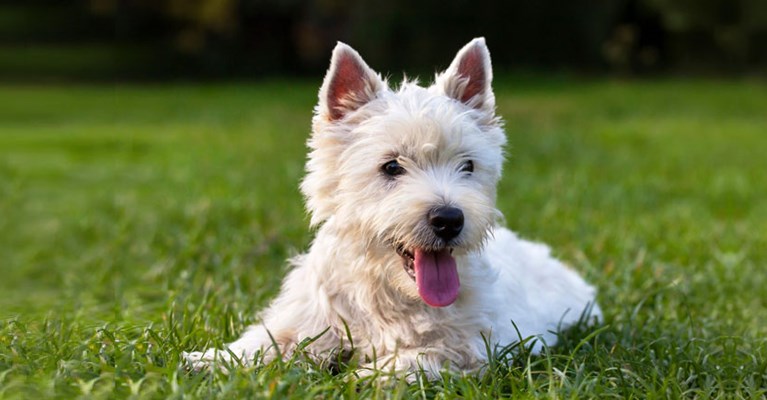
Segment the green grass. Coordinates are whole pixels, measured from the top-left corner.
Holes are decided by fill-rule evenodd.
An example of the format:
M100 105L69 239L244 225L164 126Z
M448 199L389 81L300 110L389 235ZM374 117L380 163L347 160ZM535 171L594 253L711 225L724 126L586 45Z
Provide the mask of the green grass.
M301 177L311 110L319 82L269 82L250 84L154 86L14 86L0 88L0 294L0 398L149 397L426 397L720 397L765 398L767 391L767 140L767 84L747 81L576 81L518 77L498 80L498 111L506 118L510 147L506 173L499 189L499 205L509 225L524 236L549 243L556 253L598 286L607 321L602 329L575 329L544 356L531 356L522 349L512 364L492 363L485 376L444 376L441 381L385 386L378 381L354 379L351 365L335 372L299 359L223 374L189 374L179 367L179 352L219 345L236 337L276 292L285 270L284 258L307 247L311 238L297 185Z

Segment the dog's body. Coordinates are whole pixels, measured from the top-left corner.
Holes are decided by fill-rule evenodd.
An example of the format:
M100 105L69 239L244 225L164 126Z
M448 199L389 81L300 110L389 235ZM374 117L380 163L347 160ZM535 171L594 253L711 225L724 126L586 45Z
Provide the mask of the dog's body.
M546 246L525 241L498 225L501 216L495 207L495 188L501 174L505 136L495 112L489 53L482 39L475 39L461 50L450 67L428 89L407 82L394 92L366 65L355 51L341 43L336 47L315 114L306 177L302 185L314 226L321 225L309 252L292 260L293 269L284 281L280 294L262 314L259 322L224 351L212 349L184 355L198 369L219 358L227 360L233 355L248 364L260 353L263 361L290 354L303 339L316 338L306 349L320 358L352 348L357 356L371 361L371 367L407 372L422 370L432 378L442 369L473 371L488 362L487 346L504 346L532 336L549 345L556 343L556 331L579 320L590 311L593 318L600 318L599 308L594 305L595 290L550 254Z

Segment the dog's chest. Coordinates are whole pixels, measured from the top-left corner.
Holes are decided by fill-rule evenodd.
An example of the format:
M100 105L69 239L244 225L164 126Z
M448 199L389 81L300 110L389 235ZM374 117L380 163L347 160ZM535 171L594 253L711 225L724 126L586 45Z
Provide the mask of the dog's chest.
M356 310L355 314L359 316L352 324L345 322L351 333L356 348L374 349L379 354L393 352L404 349L445 348L453 349L457 352L466 352L465 358L475 358L482 348L482 336L490 331L489 318L479 313L472 313L459 304L446 308L438 309L418 304L406 304L400 307L374 307L370 310Z

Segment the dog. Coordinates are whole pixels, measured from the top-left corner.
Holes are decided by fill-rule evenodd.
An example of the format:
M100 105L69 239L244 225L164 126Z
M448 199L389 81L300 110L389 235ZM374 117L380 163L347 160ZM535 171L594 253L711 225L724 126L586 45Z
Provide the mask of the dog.
M501 119L496 115L490 54L483 38L476 38L461 49L449 67L428 88L406 80L395 90L365 63L355 50L341 42L335 47L314 113L305 178L300 185L316 235L309 251L290 260L291 268L273 302L260 314L259 322L223 350L211 349L182 355L195 370L231 362L250 365L269 362L277 357L289 357L299 347L312 357L327 359L343 352L357 358L361 371L386 371L411 376L418 372L435 379L442 370L464 372L482 370L494 350L530 338L533 353L557 342L557 331L584 320L598 321L602 314L595 302L595 289L552 255L547 245L526 241L502 226L503 217L496 207L496 186L501 176L506 138Z

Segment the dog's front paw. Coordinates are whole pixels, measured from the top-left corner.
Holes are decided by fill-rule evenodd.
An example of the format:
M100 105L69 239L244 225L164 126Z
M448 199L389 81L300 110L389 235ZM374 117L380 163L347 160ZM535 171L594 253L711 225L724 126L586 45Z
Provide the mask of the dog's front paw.
M212 363L215 357L210 355L206 355L206 352L181 352L181 361L183 366L186 369L196 372L199 372L208 369Z
M413 384L422 378L431 381L439 379L441 370L440 363L434 362L424 358L423 350L415 351L403 351L398 354L380 357L374 362L363 364L359 369L355 371L355 375L360 379L373 379L378 382L395 382L403 380L409 384Z
M184 365L187 369L195 372L199 372L207 370L218 369L222 371L226 371L228 366L232 365L239 360L235 360L231 353L225 350L209 349L203 352L182 352L181 354Z

